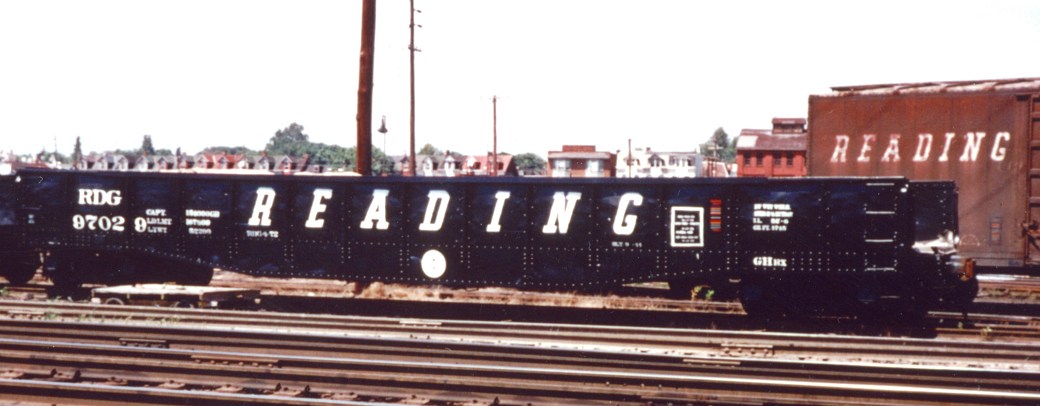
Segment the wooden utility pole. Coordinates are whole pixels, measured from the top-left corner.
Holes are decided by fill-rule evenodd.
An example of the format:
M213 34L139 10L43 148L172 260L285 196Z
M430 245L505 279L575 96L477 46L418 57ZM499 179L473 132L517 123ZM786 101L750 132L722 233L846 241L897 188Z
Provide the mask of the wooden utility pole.
M498 176L497 149L497 95L492 97L493 107L493 147L491 165L491 176Z
M628 171L627 177L631 178L634 177L632 173L632 141L630 137L628 140L628 155L626 160Z
M356 171L363 176L370 176L372 165L372 96L374 65L374 52L376 17L376 0L363 0L361 45L360 56L357 116Z
M410 0L410 6L411 10L410 19L410 43L409 47L410 53L410 127L408 172L406 174L414 176L416 174L415 139L415 53L417 50L415 46L415 16L416 10L414 6L414 0Z

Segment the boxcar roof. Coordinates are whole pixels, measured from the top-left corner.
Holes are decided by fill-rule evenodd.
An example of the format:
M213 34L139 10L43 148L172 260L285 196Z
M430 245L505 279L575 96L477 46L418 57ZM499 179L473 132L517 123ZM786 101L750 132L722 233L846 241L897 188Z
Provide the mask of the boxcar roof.
M832 93L823 95L817 95L813 97L838 97L916 94L964 93L977 92L1028 92L1040 90L1040 78L1019 78L1015 79L978 80L970 81L946 81L911 83L844 86L832 87Z

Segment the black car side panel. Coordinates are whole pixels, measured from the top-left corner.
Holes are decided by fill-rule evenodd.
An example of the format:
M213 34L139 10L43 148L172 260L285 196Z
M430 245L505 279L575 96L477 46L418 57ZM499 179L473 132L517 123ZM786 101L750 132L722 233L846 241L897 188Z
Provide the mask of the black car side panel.
M754 179L611 179L375 178L267 175L225 175L169 173L96 173L26 170L19 173L21 198L17 211L26 233L25 246L51 251L82 249L149 255L261 275L340 278L412 283L575 288L618 285L633 282L741 275L888 274L920 272L900 267L916 239L915 205L925 205L910 182L901 178L813 179L776 180ZM932 211L951 211L945 200L927 206Z

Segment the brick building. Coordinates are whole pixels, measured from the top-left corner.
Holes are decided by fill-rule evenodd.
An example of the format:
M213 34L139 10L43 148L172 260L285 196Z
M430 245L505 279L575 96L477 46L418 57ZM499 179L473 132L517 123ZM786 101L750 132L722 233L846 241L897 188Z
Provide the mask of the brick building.
M773 128L769 130L745 129L741 131L736 144L736 160L738 167L738 177L800 177L806 175L806 153L807 147L806 120L801 118L774 118L772 122Z
M614 177L617 157L614 153L603 151L596 151L596 147L592 145L564 145L561 151L548 151L547 174L552 177Z

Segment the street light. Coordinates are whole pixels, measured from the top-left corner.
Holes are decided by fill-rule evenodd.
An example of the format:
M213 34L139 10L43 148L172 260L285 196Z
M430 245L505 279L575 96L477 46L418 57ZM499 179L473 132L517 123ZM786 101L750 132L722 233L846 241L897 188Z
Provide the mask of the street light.
M383 135L383 142L382 151L384 155L380 167L380 172L385 174L385 169L387 157L386 146L386 135L388 131L386 127L386 118L384 114L382 117L381 127L377 131Z

